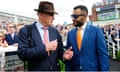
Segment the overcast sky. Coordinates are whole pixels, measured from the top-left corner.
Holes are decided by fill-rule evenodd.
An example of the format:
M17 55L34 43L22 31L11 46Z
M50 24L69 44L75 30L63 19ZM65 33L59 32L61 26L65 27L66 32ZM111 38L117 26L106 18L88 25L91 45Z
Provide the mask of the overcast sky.
M103 1L101 0L46 0L52 2L53 2L55 7L55 9L59 14L55 16L55 20L54 23L63 23L65 22L70 23L72 22L70 16L72 14L72 10L74 6L79 5L86 5L89 11L89 16L91 13L91 8L93 4L93 3ZM0 11L4 11L6 12L13 13L21 15L30 17L38 19L37 18L37 16L35 11L33 10L35 9L39 8L38 7L39 2L43 0L0 0Z

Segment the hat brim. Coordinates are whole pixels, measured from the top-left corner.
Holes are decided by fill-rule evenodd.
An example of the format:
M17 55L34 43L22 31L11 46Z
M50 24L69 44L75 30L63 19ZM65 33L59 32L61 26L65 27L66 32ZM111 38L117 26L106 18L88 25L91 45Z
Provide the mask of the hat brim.
M41 12L49 13L58 14L58 12L45 10L46 11L42 11L38 9L34 9L34 11Z

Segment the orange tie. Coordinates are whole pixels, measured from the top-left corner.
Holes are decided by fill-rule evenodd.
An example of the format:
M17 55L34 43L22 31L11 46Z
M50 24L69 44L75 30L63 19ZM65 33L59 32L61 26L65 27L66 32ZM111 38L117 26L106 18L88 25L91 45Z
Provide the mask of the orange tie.
M79 28L77 31L77 40L78 50L80 50L82 42L82 37L81 30Z

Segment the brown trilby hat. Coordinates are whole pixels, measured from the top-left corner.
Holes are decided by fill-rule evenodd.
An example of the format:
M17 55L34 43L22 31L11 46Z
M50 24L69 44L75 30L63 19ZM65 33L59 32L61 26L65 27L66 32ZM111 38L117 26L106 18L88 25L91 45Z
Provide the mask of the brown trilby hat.
M38 12L43 12L48 13L59 14L54 10L54 6L53 3L46 1L40 1L38 9L33 9Z

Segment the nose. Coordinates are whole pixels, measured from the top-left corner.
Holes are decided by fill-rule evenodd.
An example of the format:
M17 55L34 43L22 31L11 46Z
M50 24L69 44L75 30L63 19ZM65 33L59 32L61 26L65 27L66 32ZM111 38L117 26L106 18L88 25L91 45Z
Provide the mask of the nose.
M71 20L74 22L77 20L74 18Z

